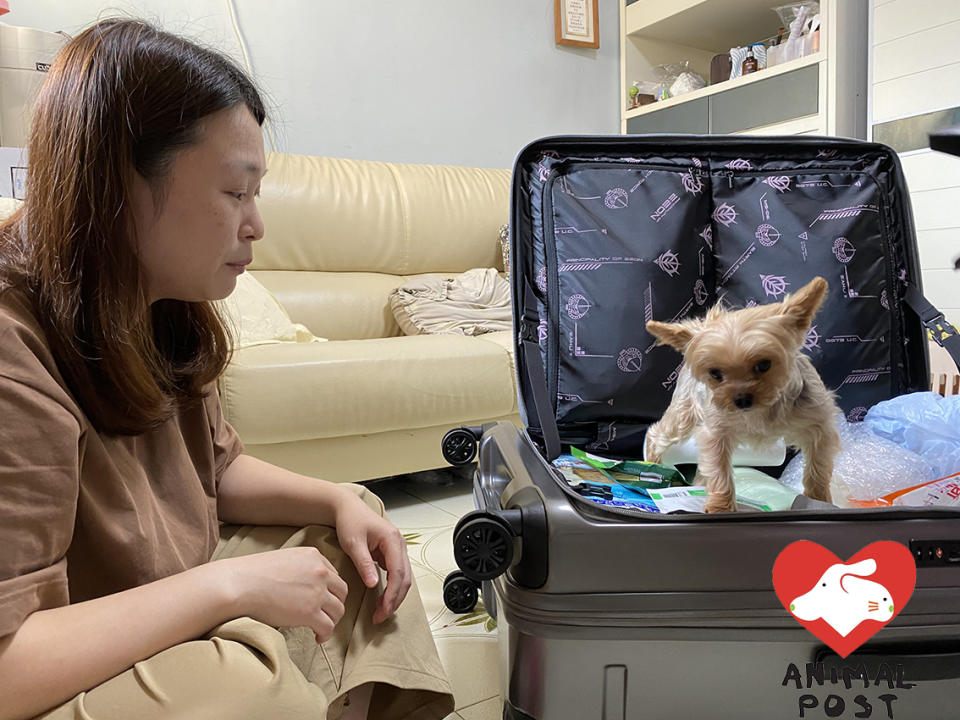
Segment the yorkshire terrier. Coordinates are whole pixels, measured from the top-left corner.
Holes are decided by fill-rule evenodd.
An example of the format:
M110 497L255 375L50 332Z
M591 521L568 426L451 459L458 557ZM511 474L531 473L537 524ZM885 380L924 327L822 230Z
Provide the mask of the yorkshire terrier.
M658 463L665 449L682 442L695 432L699 450L697 483L707 486L706 513L736 511L735 491L731 461L734 448L740 443L760 448L781 438L802 451L806 460L803 478L804 494L814 499L830 502L830 480L840 443L833 419L838 410L833 394L827 390L809 358L800 352L813 319L826 296L828 284L818 276L800 290L779 302L732 311L714 305L704 318L672 323L649 321L645 327L661 344L671 346L683 354L684 361L670 405L661 420L650 427L646 436L646 459Z

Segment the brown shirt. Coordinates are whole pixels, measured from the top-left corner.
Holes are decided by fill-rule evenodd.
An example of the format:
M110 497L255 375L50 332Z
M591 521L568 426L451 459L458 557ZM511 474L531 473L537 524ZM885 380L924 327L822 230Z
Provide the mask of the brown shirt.
M219 536L215 493L224 469L243 451L241 441L223 417L215 388L203 402L181 412L157 429L135 437L102 436L95 431L65 385L29 302L19 290L0 291L0 638L16 630L30 613L125 590L208 562Z

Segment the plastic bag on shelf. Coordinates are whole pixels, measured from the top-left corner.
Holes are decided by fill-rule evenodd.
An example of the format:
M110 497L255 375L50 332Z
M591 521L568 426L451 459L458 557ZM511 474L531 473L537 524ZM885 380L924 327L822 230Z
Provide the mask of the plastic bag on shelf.
M841 442L841 449L835 460L831 488L832 502L841 507L859 507L902 489L909 488L929 482L937 477L928 462L919 455L875 434L865 423L848 423L842 414L836 414L836 424ZM790 461L780 477L780 482L799 493L803 493L802 478L805 461L801 452Z
M810 23L816 16L818 25L820 12L819 3L813 0L803 0L805 1L791 3L772 8L779 16L784 27L788 29L788 36L778 53L777 63L786 62L803 56L812 50L812 38L808 37L811 32Z
M675 97L688 93L706 86L706 82L702 76L691 69L689 60L681 63L658 65L653 69L655 78L665 92L664 98L658 94L658 99Z
M661 87L659 83L648 81L634 81L627 94L627 108L632 109L639 107L651 101L651 98L656 98L657 92Z
M677 97L702 88L706 86L706 82L700 74L690 71L686 71L681 73L669 88L670 97Z
M780 16L781 24L785 29L791 30L791 26L800 16L802 11L805 20L812 18L820 13L820 8L818 0L802 0L790 3L770 8Z
M931 465L935 478L941 478L960 471L960 396L955 395L944 397L932 392L916 392L879 403L869 410L863 422L873 433L921 456Z

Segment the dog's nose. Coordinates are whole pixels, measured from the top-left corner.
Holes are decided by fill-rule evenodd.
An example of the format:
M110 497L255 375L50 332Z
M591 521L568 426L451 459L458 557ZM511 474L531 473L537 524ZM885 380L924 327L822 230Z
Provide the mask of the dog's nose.
M750 394L745 393L741 394L734 395L733 401L736 407L740 409L749 409L753 403L753 396Z

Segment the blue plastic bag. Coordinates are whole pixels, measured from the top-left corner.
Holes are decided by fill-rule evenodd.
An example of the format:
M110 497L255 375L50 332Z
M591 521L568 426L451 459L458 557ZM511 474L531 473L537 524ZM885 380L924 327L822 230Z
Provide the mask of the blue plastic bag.
M950 396L944 397L932 392L917 392L879 403L870 409L863 421L874 433L920 455L932 466L936 478L941 478L960 471L960 396Z

